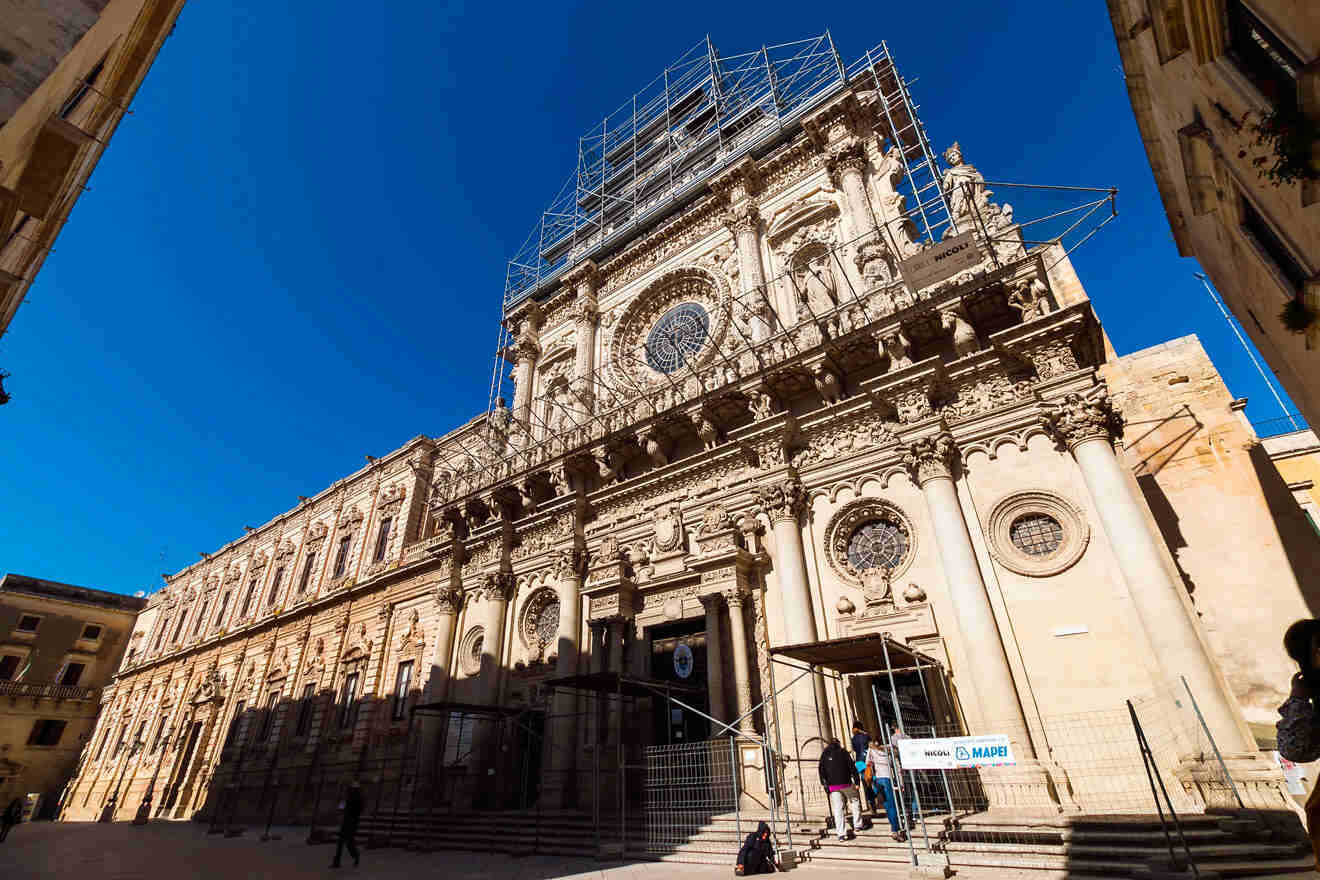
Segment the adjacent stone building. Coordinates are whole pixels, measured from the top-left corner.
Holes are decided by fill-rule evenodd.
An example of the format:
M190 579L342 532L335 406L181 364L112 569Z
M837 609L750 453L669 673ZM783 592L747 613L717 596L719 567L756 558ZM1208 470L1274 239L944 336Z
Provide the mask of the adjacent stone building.
M91 0L75 3L37 3L0 0L0 333L2 337L172 27L183 4L182 0Z
M1308 0L1107 0L1135 115L1179 255L1196 257L1310 425L1320 419L1320 233L1320 80L1320 7ZM1284 134L1285 148L1257 140L1260 126ZM1287 308L1294 324L1280 320Z
M498 369L512 371L512 397L442 437L419 436L169 578L142 612L64 815L93 818L119 789L119 815L311 818L349 778L365 778L375 806L622 806L663 791L665 766L646 762L691 748L685 767L736 774L740 799L821 810L811 758L856 715L875 726L899 720L913 732L1006 734L1017 763L976 770L966 806L1040 814L1153 809L1124 701L1186 711L1191 693L1205 724L1183 711L1199 750L1159 740L1183 809L1202 810L1230 796L1204 743L1208 729L1249 805L1284 807L1282 780L1248 728L1282 699L1290 673L1278 638L1314 592L1318 544L1282 532L1255 471L1254 438L1194 339L1116 359L1062 247L1031 243L955 145L937 158L885 51L847 68L821 40L779 62L765 50L766 90L727 91L728 71L747 55L672 67L659 102L638 99L629 121L606 135L566 191L591 222L565 227L548 211L528 257L511 264ZM782 665L804 657L847 659L850 677ZM645 766L646 792L628 774Z
M119 667L136 615L145 605L144 599L10 573L0 578L0 802L7 804L15 797L40 796L37 817L52 816L98 715L102 689Z

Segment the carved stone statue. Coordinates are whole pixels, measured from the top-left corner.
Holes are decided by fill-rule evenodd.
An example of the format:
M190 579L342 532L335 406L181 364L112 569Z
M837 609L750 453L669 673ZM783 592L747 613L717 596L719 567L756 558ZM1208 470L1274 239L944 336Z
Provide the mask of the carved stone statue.
M961 233L973 228L974 219L980 211L982 218L986 217L985 209L991 194L985 187L985 178L975 167L965 162L959 145L955 143L943 154L947 167L940 185L948 202L951 215Z
M813 378L817 389L827 404L833 404L842 399L842 386L838 377L827 365L821 364L814 371Z
M813 249L798 260L795 271L795 280L800 299L814 316L822 316L831 311L838 305L837 287L829 251L822 246Z
M501 396L497 398L494 406L487 417L487 424L492 444L498 449L502 450L506 442L513 414L506 404L505 398Z
M712 450L719 445L719 430L704 412L693 417L693 423L698 435L702 441L704 450Z
M890 359L890 370L896 370L911 366L914 362L911 358L911 345L901 328L883 339L883 349Z
M1051 312L1047 286L1038 278L1034 278L1028 281L1024 281L1015 286L1007 299L1008 305L1020 312L1023 323Z
M946 332L950 333L956 357L961 358L977 351L979 346L975 331L971 325L966 319L965 312L960 308L947 309L941 313L941 326Z

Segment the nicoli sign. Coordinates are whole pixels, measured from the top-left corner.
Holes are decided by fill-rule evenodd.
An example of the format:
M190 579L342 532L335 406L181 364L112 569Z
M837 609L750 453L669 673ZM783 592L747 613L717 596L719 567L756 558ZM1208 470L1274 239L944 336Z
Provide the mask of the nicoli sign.
M925 250L899 263L899 271L913 293L949 278L960 272L978 265L982 260L982 255L973 238L973 234L969 231L938 242Z
M983 766L997 766L1012 765L1016 763L1008 737L1002 734L976 736L920 739L910 738L898 740L901 767L905 770L939 769L944 770Z

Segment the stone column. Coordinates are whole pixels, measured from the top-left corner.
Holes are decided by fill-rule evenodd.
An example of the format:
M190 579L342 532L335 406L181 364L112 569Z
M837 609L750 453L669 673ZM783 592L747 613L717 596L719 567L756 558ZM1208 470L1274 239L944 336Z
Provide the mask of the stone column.
M608 621L608 672L623 674L623 646L626 621L620 617ZM613 743L620 742L622 727L622 704L612 694L609 703L609 717L608 740Z
M864 147L859 140L842 145L830 153L828 163L831 176L843 192L846 210L849 239L856 239L874 229L875 225L865 187L863 172L867 163Z
M724 218L725 224L735 238L738 256L740 293L742 301L752 318L749 336L756 342L771 335L771 298L765 282L759 242L760 216L756 205L750 202L743 202L727 211Z
M580 595L586 559L585 549L576 547L569 551L562 552L559 559L557 592L559 605L559 618L556 645L556 677L569 677L578 673L582 601ZM571 799L576 786L568 784L580 747L577 717L577 695L570 691L556 690L552 707L553 723L547 766L549 770L544 785L548 803L563 807L572 806Z
M540 346L532 337L524 336L515 345L513 350L516 358L515 375L515 389L513 409L513 417L521 432L530 433L531 408L532 404L532 389L535 366L540 353Z
M737 588L725 591L724 595L729 611L731 638L730 652L732 656L736 712L739 719L737 726L740 731L755 734L754 722L750 715L751 705L751 686L748 659L749 645L743 612L744 603L749 602L751 597Z
M806 505L805 493L795 471L787 469L776 481L756 488L760 509L771 522L774 541L773 564L780 591L786 643L792 645L816 642L818 637L810 591L810 584L799 522L799 518ZM824 679L819 675L811 675L810 689L795 688L790 692L791 698L798 706L799 732L805 710L814 705L816 728L808 733L830 739L832 729Z
M915 439L902 449L904 463L925 497L954 612L967 653L968 674L974 687L960 689L961 699L979 704L981 721L991 727L986 732L1007 732L1018 755L1034 757L1034 748L1028 736L1025 719L1002 640L954 485L952 470L955 452L952 436L943 434Z
M594 368L596 341L596 330L599 317L596 294L600 279L596 265L588 260L575 267L564 276L563 282L575 288L575 301L570 313L574 321L575 335L575 361L572 388L574 395L574 406L578 413L580 422L585 422L594 408Z
M1168 693L1176 700L1186 697L1180 677L1184 675L1221 752L1256 751L1255 743L1247 741L1238 721L1238 715L1197 632L1196 626L1181 596L1183 589L1169 574L1142 505L1133 494L1126 473L1114 453L1112 441L1121 424L1102 386L1089 396L1068 393L1060 404L1049 406L1043 420L1070 449L1077 462L1153 652L1163 672Z
M429 674L424 687L422 703L440 702L446 699L452 674L453 645L457 615L462 602L462 592L444 583L438 587L434 596L437 613L436 639L431 657ZM438 715L426 714L421 716L422 760L423 775L428 778L437 761L444 718Z
M723 669L724 665L721 644L720 610L723 597L717 593L700 596L700 600L705 608L706 628L707 684L708 691L709 715L726 723L730 718L726 713L723 684ZM713 729L712 733L717 736L723 736L726 731Z
M511 571L498 571L487 574L483 589L485 605L482 621L483 630L481 702L493 705L499 703L499 691L505 618L508 604L513 595L515 582Z

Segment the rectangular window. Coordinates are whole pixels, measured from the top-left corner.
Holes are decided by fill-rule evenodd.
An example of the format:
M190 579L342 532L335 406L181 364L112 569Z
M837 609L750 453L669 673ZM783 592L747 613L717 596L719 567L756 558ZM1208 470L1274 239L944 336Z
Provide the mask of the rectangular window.
M251 609L251 605L258 585L258 579L254 578L250 583L244 598L240 613L240 619L246 617Z
M93 761L95 762L100 760L105 747L110 737L108 729L101 737L93 757Z
M272 732L281 691L277 689L269 694L266 705L260 734L258 740L260 742L265 742L270 736Z
M37 631L41 618L34 615L21 615L16 628L21 632L34 633Z
M301 594L307 590L316 560L317 555L315 551L309 551L306 558L299 586L299 593Z
M0 681L4 681L13 680L18 668L21 658L15 655L5 655L0 658Z
M380 562L384 560L387 552L392 522L392 517L384 517L381 521L379 529L373 557L373 562Z
M161 646L164 636L169 624L169 620L164 620L157 631L156 637L153 644L153 651L158 650Z
M95 641L101 637L102 627L95 625L85 625L81 637L82 640Z
M243 700L236 703L235 707L222 749L228 749L235 742L242 720L245 703Z
M408 694L411 684L414 661L409 660L400 663L397 670L392 717L397 720L403 718L405 714Z
M267 607L274 605L285 571L284 565L276 568L272 579L272 583L267 600Z
M62 686L76 687L79 683L85 668L85 663L66 663L59 677L58 684Z
M340 727L346 729L352 727L356 720L359 673L353 672L345 676L341 697L341 705Z
M1300 59L1240 0L1228 4L1229 52L1243 74L1279 112L1297 111L1299 104L1298 75L1302 66Z
M118 758L123 749L127 735L129 725L125 723L121 725L118 737L113 751L111 757L113 759Z
M1269 258L1291 286L1294 292L1300 292L1308 275L1278 234L1245 196L1240 196L1242 227Z
M67 119L81 103L97 80L105 65L105 60L103 56L91 69L84 78L79 81L73 92L61 108L60 116Z
M38 719L34 724L27 741L27 745L54 746L58 745L66 726L67 721L50 719Z
M305 737L309 734L311 725L315 690L315 684L306 684L303 689L299 707L299 712L295 730L295 737Z
M351 542L351 536L344 536L340 540L333 571L333 578L339 578L345 574Z
M155 738L151 748L151 753L155 754L160 751L163 745L168 742L170 732L170 728L168 728L164 719L162 719L160 725L157 730Z
M203 602L200 613L195 617L194 626L192 630L192 636L195 638L201 629L206 617L209 606L209 602Z
M186 609L180 612L174 632L170 642L172 644L177 644L183 630L187 613Z

